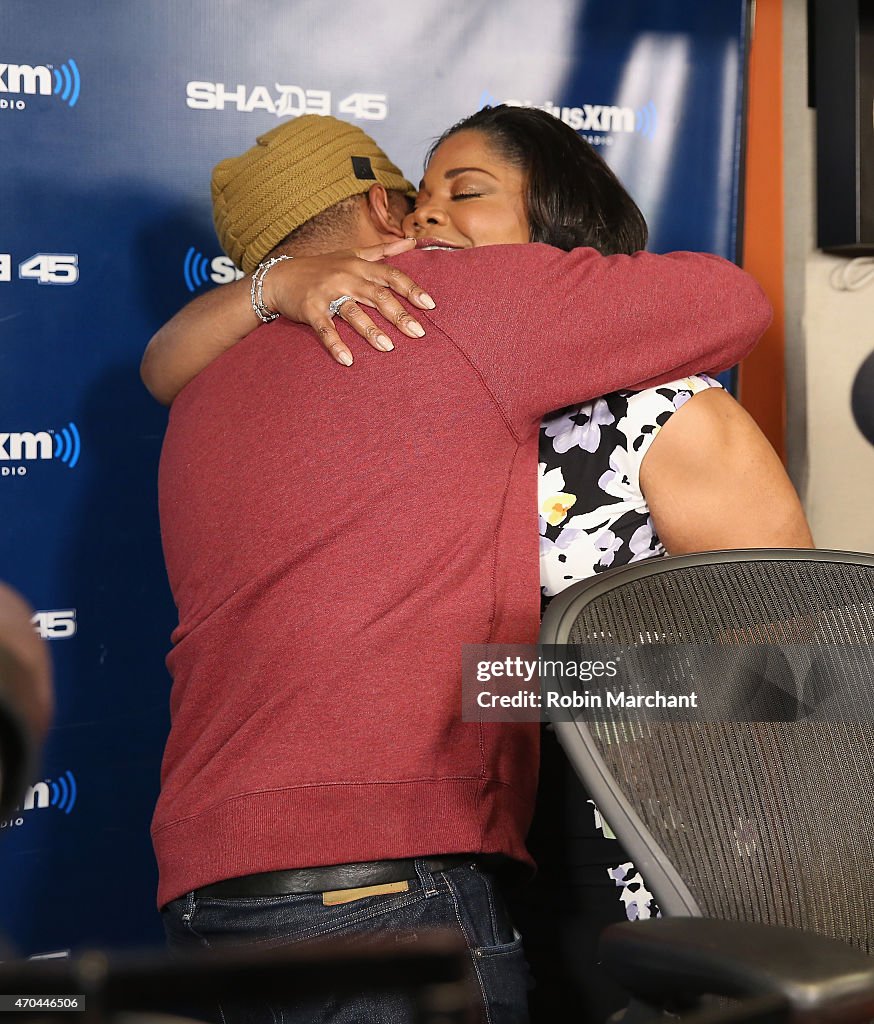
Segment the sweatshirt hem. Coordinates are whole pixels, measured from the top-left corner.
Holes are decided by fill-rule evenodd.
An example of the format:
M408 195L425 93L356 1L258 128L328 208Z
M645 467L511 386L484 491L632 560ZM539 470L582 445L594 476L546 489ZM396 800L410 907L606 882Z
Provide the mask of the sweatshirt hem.
M224 802L197 815L184 817L165 825L153 824L152 834L160 873L158 907L195 889L228 878L275 870L460 853L485 854L499 853L530 866L531 861L520 838L526 831L528 822L518 821L518 798L507 784L498 780L462 778L441 781L318 785L254 793Z

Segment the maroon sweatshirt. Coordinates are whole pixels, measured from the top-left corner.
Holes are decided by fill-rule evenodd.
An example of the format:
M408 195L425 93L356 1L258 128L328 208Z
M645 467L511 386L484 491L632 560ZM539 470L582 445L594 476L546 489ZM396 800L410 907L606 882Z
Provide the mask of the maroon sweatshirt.
M536 480L538 425L545 412L617 389L727 368L748 352L769 322L770 308L756 282L727 261L692 253L603 257L588 248L565 253L539 244L406 254L393 260L434 296L438 309L422 314L427 338L413 341L390 329L396 351L374 352L337 321L356 358L352 369L335 364L307 330L281 319L260 328L213 363L182 391L172 409L160 465L160 513L168 574L180 616L170 655L172 724L152 831L160 872L159 905L195 888L229 877L284 868L465 852L501 854L526 863L525 834L532 814L538 763L537 725L462 723L460 713L461 644L536 641L539 603Z

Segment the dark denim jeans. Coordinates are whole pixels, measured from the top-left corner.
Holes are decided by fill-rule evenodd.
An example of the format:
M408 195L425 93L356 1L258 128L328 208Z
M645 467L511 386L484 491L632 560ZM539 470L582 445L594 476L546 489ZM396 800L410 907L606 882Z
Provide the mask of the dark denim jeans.
M470 862L442 872L431 872L417 860L418 877L409 882L409 892L373 896L337 906L323 906L320 893L237 899L220 899L189 894L168 904L161 912L171 951L206 948L254 946L264 948L327 938L338 939L413 937L417 932L434 927L458 929L469 948L475 985L481 996L482 1020L490 1024L525 1024L528 1020L527 996L528 971L519 934L514 929L492 875ZM342 1000L327 995L319 1004L270 1006L266 1003L221 1007L225 1024L371 1024L406 1024L411 1018L410 1003L405 997L375 994Z

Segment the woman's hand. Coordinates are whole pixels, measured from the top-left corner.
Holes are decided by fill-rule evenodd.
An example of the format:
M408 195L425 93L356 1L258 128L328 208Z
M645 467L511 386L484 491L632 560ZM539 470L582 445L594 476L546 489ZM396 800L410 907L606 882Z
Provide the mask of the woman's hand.
M403 296L422 309L434 308L434 301L403 272L377 261L413 248L412 238L390 243L328 255L285 260L272 266L263 278L262 303L294 320L312 326L322 344L339 363L349 366L353 357L335 330L327 310L331 301L348 294L354 298L341 306L340 315L375 348L390 349L392 344L360 307L371 306L411 337L421 337L425 332L392 293ZM251 278L243 278L200 295L161 327L149 342L141 363L141 376L148 390L161 404L170 405L184 386L218 357L262 324L253 310L250 299Z
M310 257L298 257L275 264L263 277L262 304L293 321L311 326L321 343L339 363L348 366L353 362L352 354L335 329L328 307L332 301L347 295L352 297L340 307L338 315L377 350L389 351L395 346L361 307L366 306L377 309L382 316L411 338L421 338L426 331L408 312L395 296L402 296L421 309L435 309L434 300L403 272L381 261L385 258L415 248L414 239L401 239L395 242Z

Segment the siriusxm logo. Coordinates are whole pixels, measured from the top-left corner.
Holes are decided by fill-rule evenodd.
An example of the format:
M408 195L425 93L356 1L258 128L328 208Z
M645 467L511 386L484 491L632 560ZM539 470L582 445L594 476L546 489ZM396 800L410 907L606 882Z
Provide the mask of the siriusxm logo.
M194 292L209 282L216 284L225 284L244 277L243 272L236 267L228 256L217 256L210 260L201 253L192 245L187 251L183 263L183 273L186 286L189 292Z
M0 63L0 110L23 110L26 106L26 100L10 98L15 96L54 95L71 107L75 106L79 99L81 84L81 76L75 60L71 58L56 68L54 65L36 65Z
M38 783L28 789L22 805L23 810L41 808L54 807L68 815L72 812L77 800L77 785L72 772L68 770L56 780L46 780Z
M72 469L77 465L81 450L81 439L75 424L71 422L66 426L57 431L21 432L0 433L0 462L20 462L58 460ZM5 466L0 466L0 476L24 476L27 472L27 466Z
M0 821L0 829L24 825L23 812L54 808L68 815L72 812L77 802L78 789L74 774L68 770L54 780L48 779L35 783L26 790L22 803L13 817L5 821Z
M592 133L639 133L650 139L655 133L657 120L655 105L650 101L643 108L637 109L612 105L583 104L582 106L561 106L549 101L539 104L528 101L511 100L499 101L486 90L480 95L479 108L504 102L511 106L537 107L560 119L576 131Z
M228 107L244 112L265 111L278 117L295 117L307 114L332 115L332 95L330 91L276 83L274 93L264 84L250 88L240 83L231 88L220 82L189 81L186 88L186 106L196 110L223 110ZM353 93L338 101L337 110L339 114L366 120L385 120L388 112L388 97L384 94Z

